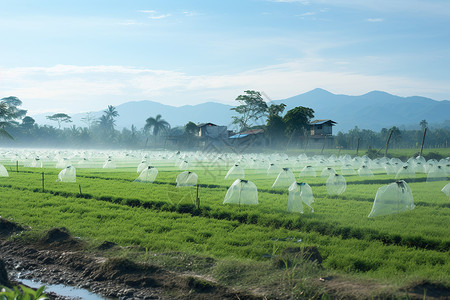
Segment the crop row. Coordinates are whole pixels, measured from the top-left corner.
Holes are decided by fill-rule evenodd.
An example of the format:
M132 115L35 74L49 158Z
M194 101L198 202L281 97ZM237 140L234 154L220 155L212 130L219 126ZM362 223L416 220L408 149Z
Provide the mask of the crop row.
M67 227L74 235L99 244L106 239L124 246L135 245L154 252L183 251L190 253L223 257L245 258L263 260L263 256L279 254L286 247L317 245L324 259L324 266L338 270L349 272L358 272L367 276L395 280L402 278L424 278L448 281L447 275L450 271L450 263L448 253L390 245L386 245L379 241L372 241L325 236L314 232L301 232L294 230L268 228L262 225L246 224L231 220L219 220L165 211L157 211L82 198L64 197L48 193L37 193L31 191L0 187L1 198L0 203L2 217L11 218L22 224L31 226L35 230L47 230L52 227Z
M144 184L133 182L128 179L103 179L93 176L91 171L86 171L86 177L80 174L77 184L50 182L46 183L46 191L55 195L89 198L117 203L127 206L149 208L155 210L185 213L210 219L235 220L242 223L313 232L331 236L339 236L345 239L352 238L371 241L377 240L387 244L404 245L410 247L448 251L450 244L449 229L442 225L448 221L450 209L438 205L448 202L444 194L437 192L430 194L430 190L438 190L442 182L424 183L412 183L413 192L420 201L429 205L418 206L415 210L405 213L373 219L367 219L378 185L349 185L343 197L328 197L323 185L312 187L317 201L313 204L317 213L294 214L286 212L287 194L283 192L274 193L259 190L260 205L251 207L226 205L221 204L226 191L225 187L219 185L200 189L201 206L199 211L195 206L195 188L177 188L172 184ZM41 191L41 174L20 172L2 180L2 185L19 189L28 189L36 192ZM78 183L82 188L82 195L80 195Z

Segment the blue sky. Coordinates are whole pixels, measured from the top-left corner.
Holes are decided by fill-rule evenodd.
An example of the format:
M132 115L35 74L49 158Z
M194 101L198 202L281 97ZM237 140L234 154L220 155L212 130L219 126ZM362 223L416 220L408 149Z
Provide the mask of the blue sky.
M381 90L401 96L419 95L441 100L450 100L450 1L444 0L274 0L180 1L166 0L116 1L0 0L0 97L14 95L21 99L31 115L46 112L62 112L71 113L101 110L110 104L117 105L127 101L150 100L177 106L212 101L233 104L236 97L247 89L263 91L273 99L284 99L319 87L338 94L360 95L373 90Z

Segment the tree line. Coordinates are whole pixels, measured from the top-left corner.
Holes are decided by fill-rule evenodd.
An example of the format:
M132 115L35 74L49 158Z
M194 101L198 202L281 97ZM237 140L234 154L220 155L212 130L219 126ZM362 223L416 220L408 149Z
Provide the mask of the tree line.
M109 105L103 112L100 118L95 118L92 113L87 113L82 120L87 126L72 126L61 128L62 123L72 123L71 117L65 113L58 113L45 117L48 119L57 123L57 127L37 124L33 118L26 115L27 111L19 108L22 104L22 101L16 97L13 96L0 99L0 140L2 145L11 146L34 147L32 146L53 147L72 147L77 148L81 147L98 148L112 147L119 148L139 148L143 147L144 143L161 143L160 137L171 130L170 124L162 118L159 114L154 117L147 118L144 128L138 129L133 124L130 129L126 128L119 130L116 129L116 120L119 114L115 106Z
M87 113L82 120L85 126L72 126L61 128L62 123L68 124L72 122L71 117L63 112L47 116L48 120L54 121L57 127L37 124L33 118L26 115L27 111L20 108L22 102L16 97L11 96L0 99L0 145L29 147L40 146L46 147L103 148L128 148L133 149L157 147L165 146L166 136L184 137L185 146L195 146L195 138L198 133L198 126L193 122L189 122L184 126L172 128L170 124L159 115L147 118L145 126L139 129L133 125L129 128L116 129L116 121L119 114L115 106L110 105L104 110L99 118L95 118L92 113ZM233 118L233 123L236 127L236 132L244 132L251 129L263 129L267 145L274 148L282 149L288 146L295 147L299 141L307 139L309 134L309 124L314 115L314 110L310 108L299 106L288 111L283 115L286 105L282 103L278 104L265 102L260 92L249 90L235 98L239 105L231 109L237 113ZM420 146L424 128L428 127L427 120L422 120L416 129L411 130L401 129L395 126L391 128L384 128L379 132L356 127L346 132L338 132L332 140L331 147L346 149L376 149L384 147L388 137L391 133L390 148L412 148ZM428 130L425 142L425 147L447 147L450 139L450 130L446 128Z
M423 127L424 123L428 123L423 119L420 126L416 129L412 129L408 130L399 128L395 126L389 128L383 128L378 132L366 129L361 129L356 126L347 132L338 132L335 138L335 145L344 149L356 149L358 146L362 149L379 149L385 147L390 132L392 132L391 138L389 144L391 148L419 148L423 139L424 131L427 127ZM450 140L450 130L446 128L435 128L427 130L424 143L424 147L429 148L445 148L449 147L448 143Z

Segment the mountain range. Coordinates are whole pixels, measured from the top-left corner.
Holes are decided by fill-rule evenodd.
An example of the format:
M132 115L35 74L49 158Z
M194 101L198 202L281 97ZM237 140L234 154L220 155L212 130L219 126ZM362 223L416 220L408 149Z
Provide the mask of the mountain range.
M282 103L286 104L285 112L295 107L300 106L312 108L315 112L315 119L330 119L337 122L334 132L349 130L357 126L361 129L369 129L378 131L382 128L389 128L393 126L405 126L419 128L419 122L424 119L431 123L440 123L450 120L450 100L438 101L428 98L416 96L410 97L401 97L380 91L373 91L363 95L357 96L334 94L319 88L302 94L285 99L271 101L276 104ZM117 129L130 128L132 124L139 129L144 127L147 117L154 117L159 114L174 127L183 126L188 122L200 123L209 122L219 125L225 125L231 127L232 116L237 114L230 109L234 106L213 102L208 102L196 105L186 105L178 107L167 105L146 100L126 102L115 107L120 115L116 120ZM45 118L52 113L32 116L40 126L46 124L56 126L56 123ZM71 115L73 123L68 125L86 126L81 119L87 115L83 113ZM102 115L102 111L92 113L93 117L98 118ZM261 119L259 123L264 123Z

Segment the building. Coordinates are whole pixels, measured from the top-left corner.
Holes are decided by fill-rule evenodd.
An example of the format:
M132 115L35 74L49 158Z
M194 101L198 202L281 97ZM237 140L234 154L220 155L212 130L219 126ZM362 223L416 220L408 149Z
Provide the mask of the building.
M219 126L215 124L211 123L201 123L197 125L199 130L198 132L198 136L202 138L211 138L215 139L228 138L228 133L227 126Z
M253 146L265 146L266 144L266 139L264 135L264 130L262 129L252 129L230 136L229 139L234 147L235 146L241 147L244 146L248 147Z
M337 123L329 119L324 119L320 120L315 120L310 123L310 136L313 137L320 137L318 138L325 137L331 137L332 135L332 126L335 126Z
M335 126L336 122L329 119L323 119L319 120L315 120L310 123L310 134L307 138L306 145L307 143L308 147L314 149L314 148L318 149L322 148L322 150L325 148L330 148L334 146L334 138L332 134L332 127Z

